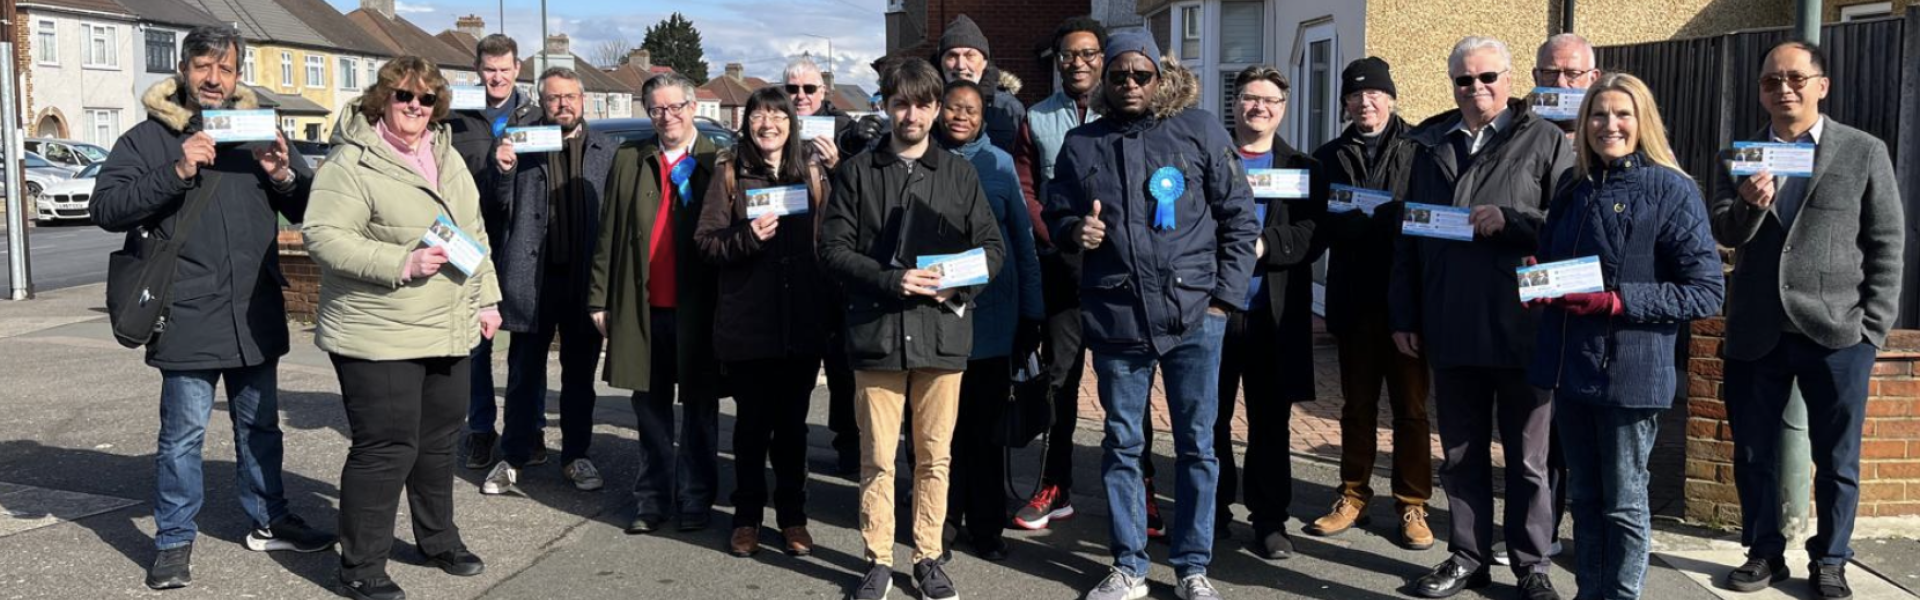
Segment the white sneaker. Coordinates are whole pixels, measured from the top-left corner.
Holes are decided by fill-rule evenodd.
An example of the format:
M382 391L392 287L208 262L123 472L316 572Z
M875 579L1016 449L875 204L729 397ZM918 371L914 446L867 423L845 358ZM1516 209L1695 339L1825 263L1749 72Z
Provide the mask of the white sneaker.
M1146 577L1133 577L1116 568L1093 589L1085 593L1084 600L1141 600L1147 596L1149 590Z
M578 489L584 491L593 491L601 489L604 483L602 478L593 464L588 459L583 458L570 461L563 469L563 476L572 483Z
M1176 589L1176 596L1181 600L1224 600L1222 595L1214 588L1206 576L1201 574L1195 574L1181 579Z
M1492 558L1495 564L1503 566L1511 566L1511 557L1505 542L1497 542L1494 547L1492 553ZM1564 552L1564 544L1560 541L1554 541L1551 546L1548 554L1549 558L1558 557Z
M512 489L517 481L518 470L507 462L501 461L495 465L485 478L481 487L481 494L496 495L503 494Z

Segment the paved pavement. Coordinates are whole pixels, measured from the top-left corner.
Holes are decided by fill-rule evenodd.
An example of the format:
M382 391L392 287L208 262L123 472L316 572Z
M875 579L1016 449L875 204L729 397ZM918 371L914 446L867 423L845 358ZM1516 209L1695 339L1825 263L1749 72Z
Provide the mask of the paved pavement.
M99 285L50 291L34 302L0 302L0 415L0 529L0 598L325 598L337 559L335 553L258 555L239 545L248 527L233 500L232 438L220 403L207 439L205 476L209 500L199 519L203 535L195 550L195 584L187 590L157 594L140 586L144 565L151 561L154 407L158 375L112 341L99 308ZM821 474L831 462L822 389L814 393L809 510L820 551L808 559L767 552L742 560L723 554L726 528L638 537L622 535L635 446L626 394L602 388L593 452L610 485L599 493L577 492L561 482L557 465L528 471L518 495L483 497L477 493L478 471L460 470L455 500L465 541L489 563L485 575L453 578L421 565L406 525L400 526L391 574L417 598L836 598L863 567L856 524L857 486L853 481ZM1251 534L1241 509L1230 539L1217 543L1211 573L1229 598L1398 599L1404 583L1444 557L1443 551L1411 552L1390 544L1394 522L1384 501L1373 508L1376 525L1335 539L1297 537L1302 556L1281 563L1259 560L1242 548ZM1013 558L1003 563L981 562L961 547L950 571L967 598L1071 598L1106 573L1106 510L1097 485L1081 485L1072 497L1082 516L1045 532L1011 532ZM285 483L291 506L312 522L330 527L337 517L337 474L346 452L346 427L332 370L311 344L310 327L294 324L295 349L280 368L282 426L286 434ZM1738 547L1724 534L1662 522L1655 534L1656 557L1644 596L1664 600L1705 600L1719 595L1696 581L1731 563ZM1305 450L1296 454L1295 510L1307 517L1332 501L1338 472L1330 463ZM1911 565L1919 527L1911 521L1869 520L1860 529L1862 552ZM1097 482L1097 422L1084 420L1076 436L1076 479ZM1852 573L1861 600L1913 597L1860 568ZM1013 452L1014 487L1030 489L1039 459L1036 449ZM1164 545L1154 546L1153 598L1173 598ZM1461 598L1514 597L1513 576L1499 571L1492 587ZM1809 597L1798 579L1781 592L1744 596L1743 600ZM1436 528L1444 533L1448 514L1444 496L1433 505ZM1296 439L1311 438L1301 429L1312 406L1296 406ZM1163 435L1155 449L1163 465L1171 465L1169 444ZM1555 582L1570 595L1574 587L1570 574L1557 569ZM724 403L722 429L731 430L732 403ZM723 481L731 480L731 453L722 455ZM914 597L903 575L894 598ZM732 511L722 495L720 518Z
M31 279L36 293L105 281L109 254L122 246L124 234L106 232L88 222L64 222L31 227L28 238L31 248L29 254ZM0 297L4 297L4 290L11 288L10 274L7 268L8 253L5 238L10 232L0 225Z

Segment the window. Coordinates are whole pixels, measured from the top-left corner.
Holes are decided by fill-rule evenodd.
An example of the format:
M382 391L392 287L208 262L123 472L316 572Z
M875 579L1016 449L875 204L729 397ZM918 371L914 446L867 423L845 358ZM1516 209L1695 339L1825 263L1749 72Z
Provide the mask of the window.
M1328 90L1333 87L1332 48L1332 40L1317 40L1309 43L1307 80L1312 87L1307 102L1308 143L1306 147L1318 148L1330 138L1330 133L1327 128L1320 125L1329 121L1334 110Z
M607 110L607 97L603 94L593 94L593 114L599 118L605 118Z
M1842 22L1884 17L1889 16L1893 14L1892 2L1869 2L1841 7L1840 14Z
M282 117L280 126L282 133L291 139L296 137L295 135L298 130L298 126L294 118Z
M315 88L324 87L325 69L324 57L313 55L306 55L305 60L306 87Z
M58 65L58 52L56 26L56 22L51 20L38 20L36 27L36 58L39 63L50 65Z
M121 132L119 124L119 109L86 109L89 130L91 134L91 141L97 144L106 145L112 144Z
M1294 61L1292 68L1293 87L1290 103L1297 112L1298 118L1290 118L1293 134L1290 139L1301 143L1300 147L1317 147L1334 138L1340 125L1338 95L1338 66L1340 62L1335 26L1333 22L1320 22L1303 28L1293 51Z
M1179 28L1181 32L1180 47L1178 58L1185 60L1200 60L1201 42L1203 21L1201 17L1202 13L1202 7L1198 5L1179 7L1180 20Z
M346 90L354 90L358 88L359 74L359 68L356 60L348 57L340 57L337 71L339 75L338 77L341 89Z
M147 71L153 73L170 73L176 68L176 55L175 32L151 28L146 31L146 62Z
M294 87L294 76L293 57L291 52L282 51L281 54L281 72L280 87Z
M241 79L244 83L253 84L256 82L256 50L252 48L247 48L245 54L242 69Z
M1265 21L1263 2L1223 2L1221 6L1219 62L1223 64L1237 64L1248 65L1264 62L1264 44L1263 25Z
M85 55L84 65L88 67L113 68L119 68L117 52L117 27L90 24L85 27L89 33L87 49Z

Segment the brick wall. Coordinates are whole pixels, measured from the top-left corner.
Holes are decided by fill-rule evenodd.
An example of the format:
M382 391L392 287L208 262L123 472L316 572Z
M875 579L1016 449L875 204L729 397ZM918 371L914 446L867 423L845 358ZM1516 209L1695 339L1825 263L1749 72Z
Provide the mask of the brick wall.
M1860 516L1920 515L1920 331L1895 331L1877 359L1871 380L1862 447ZM1723 361L1719 358L1725 331L1724 320L1718 318L1694 322L1689 369L1686 478L1686 518L1691 521L1730 526L1739 523L1741 509L1734 484L1732 464L1733 445L1723 400Z
M1087 15L1091 12L1091 0L1063 0L1055 2L1033 2L1026 0L952 0L928 5L925 39L919 44L892 52L893 56L933 59L946 25L959 15L965 14L977 23L988 40L993 65L1018 77L1023 83L1017 98L1030 107L1052 93L1053 65L1037 58L1035 50L1048 44L1057 26L1069 17Z
M298 230L282 230L278 238L281 268L289 283L290 288L284 291L286 308L290 320L308 323L314 322L319 298L320 274L318 266L314 264L305 250L302 236Z

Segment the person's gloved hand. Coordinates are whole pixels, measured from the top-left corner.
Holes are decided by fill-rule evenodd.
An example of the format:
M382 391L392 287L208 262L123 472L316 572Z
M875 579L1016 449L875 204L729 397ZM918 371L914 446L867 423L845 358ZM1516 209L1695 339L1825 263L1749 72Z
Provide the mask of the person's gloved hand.
M1609 316L1622 314L1624 309L1620 298L1617 292L1610 292L1582 293L1569 294L1560 298L1554 305L1559 307L1571 314L1585 316Z

